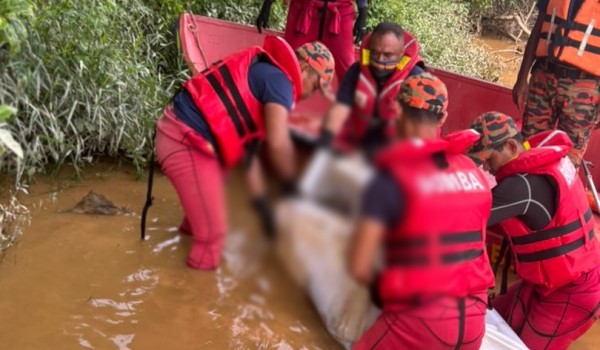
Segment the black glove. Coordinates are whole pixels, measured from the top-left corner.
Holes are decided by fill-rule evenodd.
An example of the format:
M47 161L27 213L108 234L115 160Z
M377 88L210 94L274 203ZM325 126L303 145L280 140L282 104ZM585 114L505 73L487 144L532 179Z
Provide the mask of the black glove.
M333 133L329 130L325 129L322 129L318 140L317 141L317 145L319 148L323 148L328 149L330 148L333 141L334 137Z
M374 305L381 309L382 309L383 305L383 301L382 301L379 288L380 280L380 275L377 275L377 276L371 284L370 283L369 290L370 298Z
M262 29L264 28L268 28L268 23L270 15L271 7L274 1L275 0L264 0L264 1L258 16L256 20L256 26L259 33L262 33Z
M287 180L282 183L282 187L281 188L283 196L288 197L295 196L299 194L297 183L295 180Z
M274 217L273 213L266 198L262 197L252 199L252 206L256 213L259 217L261 224L263 232L267 238L272 239L274 238L276 233Z
M358 9L358 16L356 20L354 25L353 34L355 38L355 43L358 45L364 36L365 32L365 28L367 17L367 7L362 7Z

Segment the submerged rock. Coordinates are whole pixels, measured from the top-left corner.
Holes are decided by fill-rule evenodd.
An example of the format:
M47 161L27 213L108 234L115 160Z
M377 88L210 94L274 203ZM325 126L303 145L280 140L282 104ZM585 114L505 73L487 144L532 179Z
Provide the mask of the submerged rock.
M67 210L65 212L81 214L102 215L132 215L133 211L126 207L118 207L111 201L103 195L95 192L92 190L81 199L74 207Z

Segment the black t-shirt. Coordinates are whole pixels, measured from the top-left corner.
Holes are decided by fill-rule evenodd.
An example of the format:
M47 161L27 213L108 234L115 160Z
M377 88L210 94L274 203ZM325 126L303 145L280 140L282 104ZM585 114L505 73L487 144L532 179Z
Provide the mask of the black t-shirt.
M492 190L493 200L491 216L488 221L488 226L492 226L510 218L517 217L532 230L540 230L547 226L555 215L558 195L557 186L553 179L547 176L518 174L504 179ZM374 176L363 195L361 212L363 216L383 222L389 230L399 223L403 218L407 205L405 197L400 187L391 175L385 172L379 172Z
M504 179L492 190L493 198L493 202L491 215L488 221L488 226L492 226L505 220L516 217L532 230L540 230L547 226L555 215L558 196L557 184L550 176L518 174Z
M363 217L374 219L385 224L388 229L394 227L403 217L405 209L405 201L404 196L400 187L395 180L389 173L383 172L378 172L371 181L363 195L361 211Z

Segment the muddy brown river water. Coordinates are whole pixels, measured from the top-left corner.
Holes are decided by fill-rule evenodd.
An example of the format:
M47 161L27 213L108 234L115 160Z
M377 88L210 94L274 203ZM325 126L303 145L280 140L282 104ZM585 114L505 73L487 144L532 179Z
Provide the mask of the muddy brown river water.
M87 170L84 182L68 182L65 189L56 191L48 182L42 180L30 188L30 195L21 199L32 209L32 225L26 227L18 245L8 250L0 266L0 349L338 349L337 344L329 336L305 294L294 286L292 281L280 266L270 246L258 233L257 222L246 204L246 196L238 176L234 173L229 182L230 232L220 268L214 272L204 272L188 269L184 262L191 239L177 232L181 211L175 192L166 178L157 172L154 188L155 201L149 212L147 242L139 239L139 217L145 197L145 183L137 181L132 168L111 169L106 163ZM73 205L91 190L104 194L118 205L131 207L136 214L132 216L91 216L58 212Z
M229 217L230 229L220 268L213 272L192 271L184 264L191 238L176 232L182 215L176 194L167 179L158 171L155 177L154 192L155 200L148 217L148 241L142 242L139 237L140 214L145 199L146 183L135 180L135 172L131 167L105 163L88 167L82 182L72 180L68 169L54 182L41 178L30 187L30 194L20 199L32 210L32 224L26 228L17 245L6 252L0 265L0 349L20 350L33 349L280 349L342 349L328 334L306 294L297 288L281 266L269 244L259 234L257 222L249 208L239 174L231 174L228 184ZM131 216L92 216L60 212L73 206L91 190L104 194L118 206L128 206L135 213ZM596 325L571 348L579 350L600 348L600 326ZM519 60L502 80L502 84L512 86ZM489 39L493 50L507 49L512 43Z

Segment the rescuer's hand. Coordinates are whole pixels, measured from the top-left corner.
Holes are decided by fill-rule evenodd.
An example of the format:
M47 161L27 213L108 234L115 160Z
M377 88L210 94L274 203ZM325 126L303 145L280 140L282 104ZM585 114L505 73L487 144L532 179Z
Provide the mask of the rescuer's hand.
M364 36L365 32L365 28L367 17L367 7L362 7L358 9L358 15L354 25L353 34L355 38L355 43L358 45Z
M513 101L520 111L523 111L525 107L526 99L527 101L528 87L527 82L525 81L518 80L515 84L512 90Z
M259 218L261 225L263 233L267 238L272 239L274 238L276 233L274 216L271 208L269 205L268 200L264 197L257 197L252 200L252 206Z
M381 309L382 309L383 305L383 304L380 293L379 286L379 275L377 275L374 280L369 286L369 292L370 298L374 305Z
M299 194L298 185L296 180L284 180L281 187L282 193L283 197L291 197L296 196Z
M334 136L332 132L329 130L325 128L324 127L321 131L319 138L317 141L317 147L326 149L330 148L333 141Z
M270 15L271 7L274 1L275 0L264 0L263 4L261 8L258 16L256 20L256 26L259 33L262 33L262 29L264 28L268 28L268 23Z

